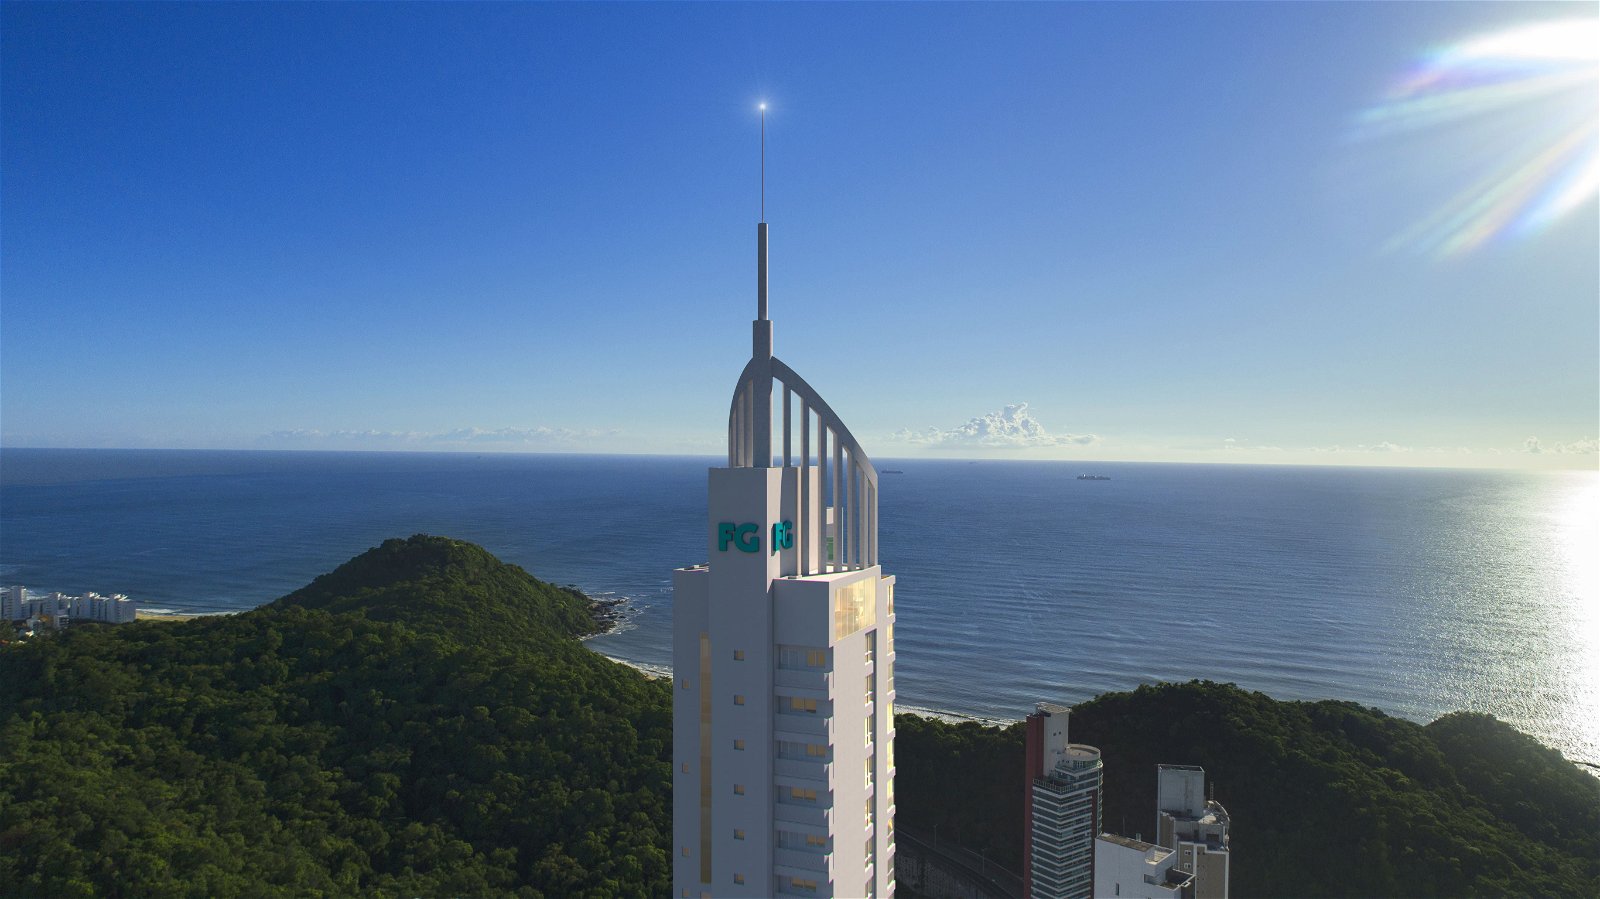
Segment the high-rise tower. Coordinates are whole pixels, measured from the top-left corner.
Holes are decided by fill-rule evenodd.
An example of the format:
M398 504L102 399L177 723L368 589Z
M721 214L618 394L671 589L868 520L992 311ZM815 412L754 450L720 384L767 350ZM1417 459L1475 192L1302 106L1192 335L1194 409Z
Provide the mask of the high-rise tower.
M758 317L753 323L753 356L738 378L728 417L728 467L709 470L706 563L674 571L674 771L674 896L732 896L889 897L894 891L893 576L884 576L877 560L877 472L847 428L815 390L773 354L773 325L767 315L767 223L758 223Z
M1049 703L1039 703L1035 714L1026 719L1024 802L1024 899L1089 899L1093 893L1095 873L1095 840L1101 829L1101 796L1103 766L1098 748L1068 742L1068 708Z

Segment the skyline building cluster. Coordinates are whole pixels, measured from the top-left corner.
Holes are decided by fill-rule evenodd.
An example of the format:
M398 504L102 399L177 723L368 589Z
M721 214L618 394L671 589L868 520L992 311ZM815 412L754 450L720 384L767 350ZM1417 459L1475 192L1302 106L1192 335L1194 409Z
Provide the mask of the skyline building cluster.
M815 390L773 354L773 326L767 310L767 224L757 225L758 318L753 322L752 356L738 380L729 412L727 467L708 471L707 561L673 572L673 895L681 898L718 896L891 897L895 890L893 674L894 577L884 574L877 559L877 471L842 421Z
M1071 743L1068 736L1069 708L1042 701L1026 720L1023 899L1093 899L1097 897L1130 897L1134 899L1226 899L1230 887L1229 814L1221 804L1206 796L1204 768L1184 765L1157 765L1156 843L1102 831L1103 760L1097 747Z
M0 587L0 622L38 622L34 629L40 625L62 630L73 621L95 621L115 624L134 621L137 616L137 603L122 593L105 596L95 592L73 595L59 592L35 593L22 586Z

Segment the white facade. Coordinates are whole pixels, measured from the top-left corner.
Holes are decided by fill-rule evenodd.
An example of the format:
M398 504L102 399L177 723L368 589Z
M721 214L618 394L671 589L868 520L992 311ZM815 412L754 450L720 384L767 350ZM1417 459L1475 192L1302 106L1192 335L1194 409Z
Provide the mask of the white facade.
M1103 766L1098 748L1068 742L1068 708L1041 702L1035 714L1027 718L1025 824L1024 895L1030 899L1089 899L1095 887L1095 837L1101 831Z
M1192 895L1193 875L1175 869L1177 855L1173 850L1130 838L1106 834L1096 837L1094 849L1095 899L1106 897L1129 899L1189 899Z
M37 618L55 627L64 627L69 620L84 620L117 623L131 622L136 619L137 604L124 595L116 594L108 597L92 592L77 596L55 592L47 594L31 593L21 586L0 589L0 621L14 621Z
M753 357L740 378L729 415L729 466L708 472L707 563L674 571L674 783L674 897L791 896L888 897L894 893L893 786L893 578L884 575L876 560L876 471L837 416L804 380L771 355L773 326L766 318L766 227L758 226L759 317L754 323ZM774 385L781 387L781 413L774 417ZM774 421L780 422L781 450L775 457Z
M1157 765L1157 843L1176 852L1176 867L1195 876L1194 899L1227 899L1231 879L1229 839L1230 816L1221 804L1206 798L1204 769L1196 766Z

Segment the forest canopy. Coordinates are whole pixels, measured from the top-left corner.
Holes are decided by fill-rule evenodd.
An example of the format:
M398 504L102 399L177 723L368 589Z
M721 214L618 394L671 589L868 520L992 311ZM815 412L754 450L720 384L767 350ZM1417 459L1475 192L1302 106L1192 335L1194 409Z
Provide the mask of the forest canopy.
M1230 685L1195 681L1106 694L1071 709L1069 739L1099 747L1104 761L1103 824L1108 832L1154 839L1157 764L1200 765L1232 820L1231 896L1336 896L1600 895L1600 780L1510 726L1484 714L1455 713L1423 726L1345 701L1286 702ZM898 824L977 848L1014 870L1021 870L1024 724L995 727L902 715L896 717ZM960 782L961 791L942 790L940 785Z
M0 651L0 895L62 897L300 895L443 896L667 896L672 872L670 685L594 654L578 639L600 627L587 597L546 583L472 545L435 536L386 541L291 595L249 612L194 620L76 628ZM1105 753L1105 828L1130 835L1153 832L1156 763L1202 764L1233 817L1233 896L1600 895L1600 781L1508 726L1484 715L1452 714L1424 727L1344 702L1282 702L1229 685L1193 682L1104 695L1073 708L1070 736ZM901 713L896 718L898 822L1020 868L1023 729L951 723Z
M581 593L545 584L468 543L421 536L384 543L288 597L238 615L73 630L0 652L0 892L9 896L225 896L263 892L335 895L664 895L670 888L670 696L668 686L592 653L576 639L596 627Z

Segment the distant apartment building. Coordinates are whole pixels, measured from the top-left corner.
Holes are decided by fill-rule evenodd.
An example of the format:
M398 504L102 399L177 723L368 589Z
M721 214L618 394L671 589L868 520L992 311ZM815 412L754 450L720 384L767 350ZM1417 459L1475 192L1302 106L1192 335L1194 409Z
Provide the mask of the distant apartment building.
M1068 741L1069 708L1049 703L1039 703L1036 713L1027 717L1025 761L1023 891L1025 899L1092 899L1095 885L1096 837L1101 831L1103 766L1098 748Z
M1194 899L1227 899L1230 887L1229 814L1221 804L1206 797L1205 770L1197 766L1157 765L1157 845L1176 851L1175 867L1194 875Z
M45 626L57 629L65 628L71 621L95 621L114 624L130 622L136 620L137 604L122 593L105 596L92 592L81 595L71 595L55 592L44 594L31 592L21 586L0 588L0 621L12 622L34 620Z
M8 622L22 620L29 617L24 608L28 598L28 593L25 587L18 586L0 588L0 621Z

